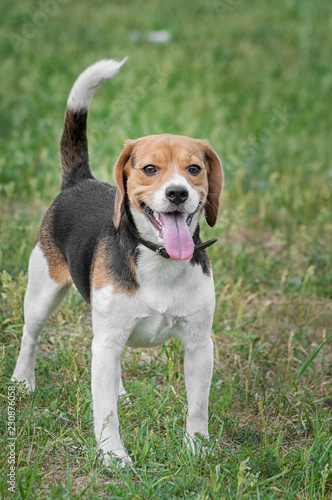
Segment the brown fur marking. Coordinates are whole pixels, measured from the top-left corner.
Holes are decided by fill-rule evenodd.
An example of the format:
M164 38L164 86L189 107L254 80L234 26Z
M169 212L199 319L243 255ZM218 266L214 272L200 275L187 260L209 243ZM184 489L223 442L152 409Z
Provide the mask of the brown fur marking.
M95 249L92 267L92 271L91 282L95 290L98 290L109 284L112 285L115 293L125 294L132 298L138 290L138 286L135 279L121 283L118 278L113 268L110 264L109 244L108 238L104 238L97 243ZM131 256L128 257L128 265L133 276L135 277L137 268L136 264Z
M118 188L115 209L115 224L117 228L120 222L121 212L125 197L125 184L130 204L135 210L140 211L140 201L144 201L148 206L154 194L176 171L183 175L199 194L202 206L206 204L205 208L207 221L212 227L215 223L219 207L219 202L222 186L222 172L220 160L207 141L169 134L147 136L133 141L127 141L115 167L115 177ZM159 168L157 176L147 176L140 170L147 164L152 164ZM196 177L188 174L187 167L195 163L203 169Z
M62 253L56 245L50 235L50 221L52 206L51 206L44 216L40 229L35 239L33 247L39 244L48 264L49 272L50 277L57 283L65 285L72 284L72 281L66 260Z

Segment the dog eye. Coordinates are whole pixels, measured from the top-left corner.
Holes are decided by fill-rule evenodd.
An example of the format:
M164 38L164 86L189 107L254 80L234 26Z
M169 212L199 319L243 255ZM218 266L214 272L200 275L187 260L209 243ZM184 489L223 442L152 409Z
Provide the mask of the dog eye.
M142 168L142 170L145 174L149 175L153 175L157 173L158 171L158 169L153 165L149 164Z
M199 166L194 164L187 167L187 171L192 175L198 175L201 171L203 169Z

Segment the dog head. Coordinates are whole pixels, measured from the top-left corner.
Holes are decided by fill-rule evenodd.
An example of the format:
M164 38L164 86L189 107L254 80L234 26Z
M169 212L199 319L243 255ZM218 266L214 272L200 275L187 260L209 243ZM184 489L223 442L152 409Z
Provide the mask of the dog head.
M115 227L119 227L124 203L127 199L138 230L143 237L163 242L170 257L179 260L190 259L194 250L193 235L197 226L200 213L204 209L207 222L212 227L215 223L218 215L223 179L220 160L207 141L169 134L146 136L133 141L127 141L115 167L115 178L117 186L113 219Z

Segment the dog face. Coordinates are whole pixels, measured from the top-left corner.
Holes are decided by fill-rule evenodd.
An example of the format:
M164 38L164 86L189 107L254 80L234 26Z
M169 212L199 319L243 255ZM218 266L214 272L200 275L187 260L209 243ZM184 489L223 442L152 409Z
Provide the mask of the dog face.
M192 236L197 225L200 212L205 209L207 222L211 227L215 224L219 208L219 200L222 187L222 172L220 160L207 141L192 139L187 137L166 134L155 136L149 136L133 141L128 141L116 164L115 173L117 188L114 215L114 224L118 228L124 202L127 196L138 230L146 237L162 240L170 257L179 260L186 260L192 256L194 249Z

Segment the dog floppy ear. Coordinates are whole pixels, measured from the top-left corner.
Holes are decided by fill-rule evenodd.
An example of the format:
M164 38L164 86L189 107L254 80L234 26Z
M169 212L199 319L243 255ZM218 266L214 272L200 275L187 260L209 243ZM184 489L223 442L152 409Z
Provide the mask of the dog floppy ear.
M118 228L120 224L123 207L125 200L126 193L125 188L125 181L124 168L130 158L136 143L136 141L130 140L126 140L124 148L117 160L115 167L115 179L117 188L115 198L114 208L113 221L115 228Z
M202 139L201 144L204 153L207 166L208 176L208 191L207 200L205 206L205 215L207 222L211 227L215 225L216 222L220 204L220 199L223 183L223 175L221 161L210 145L208 141Z

